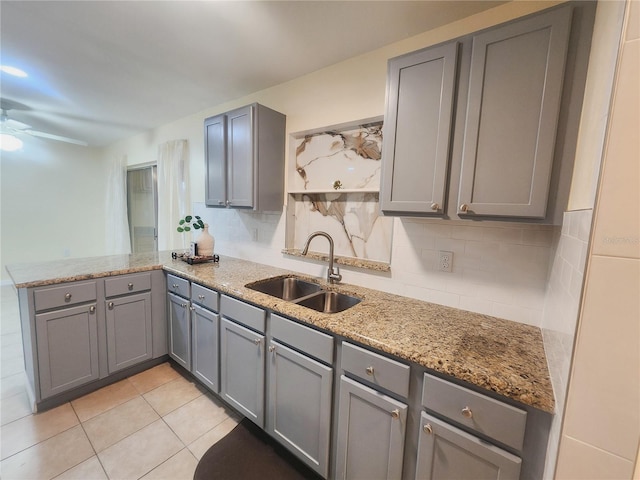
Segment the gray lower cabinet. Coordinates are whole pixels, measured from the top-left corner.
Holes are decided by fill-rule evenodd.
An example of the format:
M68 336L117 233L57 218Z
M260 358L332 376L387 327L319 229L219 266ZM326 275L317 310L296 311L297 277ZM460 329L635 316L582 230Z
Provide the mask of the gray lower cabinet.
M152 326L151 303L151 293L147 292L107 300L106 318L108 371L110 375L115 372L152 358Z
M168 292L168 322L169 344L169 355L179 364L187 370L191 370L191 336L190 305L189 301L185 298Z
M340 393L336 456L336 479L344 480L349 479L399 479L402 475L404 444L407 414L407 405L342 375L340 382Z
M264 427L264 392L265 370L265 336L228 319L223 316L221 320L220 333L220 347L221 387L220 392L223 398L249 419L261 427Z
M90 382L99 378L97 319L96 304L92 303L34 315L35 321L37 344L37 359L40 387L40 397L44 399ZM95 284L93 290L95 299Z
M518 480L520 472L521 459L495 446L438 419L422 411L421 418L421 429L418 447L416 475L416 480Z
M268 361L268 408L267 431L276 438L311 468L324 477L328 476L333 369L276 341L272 340L269 346Z
M213 392L219 392L219 329L220 317L217 313L197 305L192 305L191 323L192 329L191 333L192 355L192 361L191 370L195 377Z

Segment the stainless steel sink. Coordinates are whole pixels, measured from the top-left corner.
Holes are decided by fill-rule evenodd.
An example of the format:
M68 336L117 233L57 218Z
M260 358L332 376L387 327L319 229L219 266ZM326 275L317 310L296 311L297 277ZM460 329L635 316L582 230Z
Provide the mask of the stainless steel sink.
M326 291L318 284L295 277L278 277L261 280L245 285L247 288L303 306L324 313L335 313L343 311L359 303L361 299L353 296L332 291Z
M362 299L337 292L324 291L299 300L295 303L320 312L329 313L335 313L343 311L359 303Z
M291 301L304 297L322 290L320 285L297 278L293 277L275 278L263 280L251 284L247 284L246 287L284 300Z

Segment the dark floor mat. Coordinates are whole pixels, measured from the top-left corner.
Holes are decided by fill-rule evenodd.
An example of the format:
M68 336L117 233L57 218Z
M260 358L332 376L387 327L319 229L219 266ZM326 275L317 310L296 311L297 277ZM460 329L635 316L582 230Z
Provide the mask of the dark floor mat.
M245 418L227 435L207 450L199 462L194 475L194 480L295 480L310 479L317 480L321 478L258 427L249 420Z

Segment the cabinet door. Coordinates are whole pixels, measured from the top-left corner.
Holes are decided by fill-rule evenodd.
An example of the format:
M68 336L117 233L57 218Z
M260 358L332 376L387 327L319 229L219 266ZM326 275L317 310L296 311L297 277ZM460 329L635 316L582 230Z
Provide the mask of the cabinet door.
M326 478L328 473L332 386L333 376L333 369L274 341L270 344L268 357L269 387L267 431L315 471Z
M227 155L228 163L227 167L228 205L235 207L253 207L254 163L253 120L253 106L249 106L227 113L227 142L228 150Z
M173 359L187 370L191 370L191 325L189 311L189 301L181 297L168 293L169 321L169 354Z
M235 407L244 415L263 429L264 425L264 335L252 331L222 317L220 334L221 372L221 393L225 400Z
M422 412L416 473L416 480L518 480L520 471L521 459L497 447L479 439L461 430Z
M473 37L473 44L458 209L458 215L481 216L505 216L539 218L545 217L553 159L572 9L567 7L493 29Z
M206 119L204 123L206 183L205 202L207 206L226 206L227 194L226 183L227 179L226 146L226 115L219 115Z
M440 215L444 213L445 196L452 128L452 115L454 100L458 44L454 43L415 52L389 61L387 88L387 104L385 117L383 151L383 179L380 199L382 212L403 212Z
M406 428L407 406L403 403L358 383L342 375L340 383L340 392L337 449L336 454L336 479L399 479L402 475L404 440Z
M98 379L99 375L98 358L97 316L95 304L91 304L35 315L39 374L41 399L43 399Z
M195 305L192 312L192 373L206 386L214 392L219 393L219 332L219 315L211 311Z
M152 358L152 331L151 308L151 294L147 293L132 295L113 299L106 302L107 351L109 374Z

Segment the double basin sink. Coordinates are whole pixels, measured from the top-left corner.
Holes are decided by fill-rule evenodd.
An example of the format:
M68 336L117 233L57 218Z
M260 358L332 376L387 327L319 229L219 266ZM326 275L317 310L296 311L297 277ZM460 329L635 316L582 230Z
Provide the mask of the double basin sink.
M246 285L247 288L309 308L319 312L328 313L335 313L343 311L359 303L362 299L338 292L324 290L320 285L295 277L277 277L258 281Z

